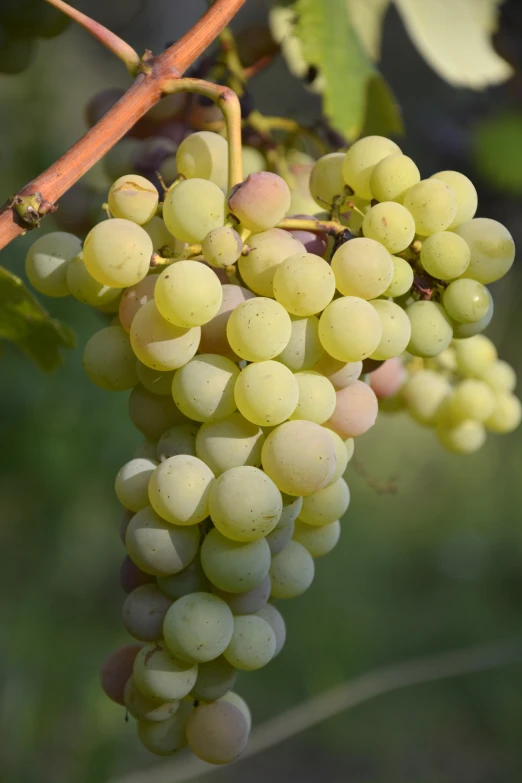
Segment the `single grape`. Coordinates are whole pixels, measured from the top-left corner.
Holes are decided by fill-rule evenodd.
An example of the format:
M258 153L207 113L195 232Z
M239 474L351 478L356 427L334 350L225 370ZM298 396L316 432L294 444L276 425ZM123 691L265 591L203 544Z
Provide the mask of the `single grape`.
M132 459L124 465L119 471L115 480L115 492L118 499L123 506L135 513L149 504L148 495L148 486L150 477L154 471L158 463L154 461L146 459Z
M132 348L138 359L144 364L154 370L166 371L177 369L187 363L195 354L199 345L201 331L199 327L187 328L176 326L162 317L154 301L149 301L141 307L133 318L130 334Z
M135 564L147 573L159 576L166 576L180 572L195 558L199 545L199 530L195 527L183 527L170 525L157 515L150 505L139 511L132 519L127 529L125 542L129 555Z
M379 400L388 399L395 396L402 387L405 382L408 375L403 364L399 358L395 357L386 361L378 368L370 374L370 386Z
M478 451L484 444L486 437L486 433L484 427L481 423L470 419L466 419L453 426L449 427L444 424L438 424L436 429L437 435L440 441L447 450L460 455L467 455Z
M199 349L200 353L210 353L226 355L233 357L234 355L229 345L226 332L228 321L233 310L240 304L254 297L254 294L244 287L232 284L226 284L222 286L222 303L216 315L207 323L201 327L201 339Z
M318 527L307 524L299 519L297 519L293 539L303 545L314 559L329 554L334 548L338 542L340 537L341 529L339 520L336 520L324 526Z
M69 293L81 302L96 307L98 307L113 301L118 297L121 292L121 288L113 288L99 283L90 275L85 266L82 252L68 262L66 269L66 283Z
M416 229L413 217L405 206L392 201L378 203L367 211L363 220L362 229L365 237L375 240L385 247L392 254L405 250L413 241Z
M343 177L343 162L345 157L345 153L339 152L323 155L314 165L311 172L309 186L312 197L317 204L323 209L331 209L334 204L336 197L342 197L344 193L345 183Z
M331 417L324 425L338 434L341 438L356 437L368 431L375 423L378 412L378 403L374 392L368 385L360 381L356 382L336 392L337 401L335 410Z
M197 178L209 180L222 189L227 187L228 147L226 140L217 133L206 131L198 131L187 136L178 147L176 154L176 164L178 173L188 179Z
M206 423L200 427L195 443L196 455L207 464L216 477L231 468L243 466L261 467L261 451L265 438L261 428L247 420L240 413L236 412L230 416L219 421Z
M446 170L435 174L430 178L441 180L447 184L452 189L455 194L457 203L457 210L455 216L448 229L454 229L463 223L472 219L476 212L478 204L478 199L477 192L473 184L469 178L462 174L456 171Z
M370 179L370 187L373 197L380 202L387 202L392 201L401 203L407 190L420 181L420 171L412 159L400 153L396 153L383 158L373 169Z
M392 141L380 136L368 136L357 141L351 146L345 156L343 164L343 175L345 183L355 191L356 195L365 199L371 200L373 196L370 183L372 174L375 167L383 158L400 153L399 147Z
M266 540L269 546L271 554L275 555L285 547L292 538L295 521L301 509L303 501L303 497L293 497L282 493L283 503L283 510L276 526L272 532L267 535Z
M371 304L361 298L352 296L346 296L335 300L328 305L320 317L319 328L319 337L324 348L333 358L346 362L357 362L371 355L378 348L382 335L382 328L379 316Z
M284 349L276 358L293 372L310 370L326 354L319 339L318 329L319 323L318 317L299 318L294 315L291 319L291 333L289 341Z
M195 443L199 428L199 424L192 422L188 422L184 424L179 424L167 430L163 434L159 440L156 448L157 458L160 462L175 456L182 455L196 456Z
M131 221L117 218L101 222L90 231L85 240L83 250L85 266L93 278L105 285L115 287L128 287L136 284L146 276L149 269L153 250L152 241L145 230Z
M276 269L285 259L293 255L306 252L304 245L288 232L281 229L275 228L253 235L248 239L249 252L245 255L241 255L238 262L239 271L244 282L250 289L260 296L274 298L273 281Z
M498 434L506 434L515 430L519 425L522 418L522 409L520 401L515 395L508 393L501 393L496 396L494 411L491 416L487 419L486 424L487 429Z
M491 340L483 335L478 334L468 339L460 340L456 340L454 344L458 368L465 375L481 377L482 374L488 366L497 360L497 350Z
M138 382L135 359L127 333L119 326L109 326L96 332L86 344L83 355L83 364L86 374L92 382L101 388L110 391L122 391L130 388Z
M432 234L423 241L420 256L420 261L426 272L436 278L443 280L452 280L464 274L470 263L470 248L464 239L457 234L450 231L443 231Z
M171 397L157 395L147 390L142 385L136 385L129 396L129 412L130 418L135 427L150 441L157 441L165 431L178 424L186 422L185 418L174 403Z
M289 210L291 197L288 185L281 177L274 173L262 171L249 175L246 180L234 188L228 201L230 209L244 227L253 232L265 231L276 226Z
M283 550L273 557L270 572L273 598L286 599L294 598L305 592L310 586L313 580L315 571L314 562L308 550L299 542L292 540Z
M453 329L450 319L442 306L436 302L420 300L406 307L406 312L411 324L411 339L406 349L415 356L428 357L436 356L448 347L453 335Z
M69 295L70 291L67 282L67 269L70 261L81 253L81 242L75 235L64 232L54 232L40 237L30 247L25 259L25 270L28 278L33 287L42 294L53 297L63 297Z
M245 592L237 593L232 593L223 591L213 586L212 592L220 597L227 603L234 615L252 614L262 608L267 602L270 596L271 588L270 578L267 572L266 577L256 586ZM269 541L267 537L264 541ZM273 535L272 532L269 536Z
M127 596L122 609L122 620L125 628L131 636L145 642L155 641L161 639L164 616L172 604L171 600L165 596L155 584L145 584L135 589Z
M163 207L163 215L165 223L170 233L182 241L190 243L202 242L207 234L214 228L224 225L226 211L226 201L223 192L215 183L199 178L191 178L176 184L166 195Z
M384 296L393 298L401 296L409 292L412 286L414 278L413 268L406 260L398 256L392 256L392 260L394 269L392 280L390 284L383 294Z
M381 322L382 330L382 336L378 346L371 356L372 359L381 360L387 360L398 356L403 353L410 341L411 335L411 325L410 320L404 309L393 302L383 299L377 299L370 302L378 314Z
M228 764L238 758L246 747L249 733L248 725L241 711L232 704L221 701L216 701L210 703L197 706L191 714L187 723L186 735L189 747L196 756L206 762L213 764Z
M271 626L276 638L276 648L273 657L276 657L282 649L286 640L286 628L284 620L280 612L271 604L267 603L263 608L255 612L255 615L262 618Z
M242 593L257 587L266 577L268 573L271 559L269 546L264 538L243 543L232 540L221 534L216 528L208 533L203 542L201 550L201 561L203 569L212 584L221 590L231 593Z
M177 262L166 267L160 275L154 293L155 301L161 315L168 321L176 326L187 328L199 326L211 320L218 313L222 300L222 287L218 277L210 268L196 261L186 260Z
M119 309L118 311L120 322L125 331L130 332L133 319L140 308L149 301L154 300L154 291L158 276L156 275L149 275L135 285L128 288L124 291L119 303Z
M483 422L490 418L493 413L495 406L495 397L494 393L487 384L483 381L475 379L464 379L458 383L448 401L448 407L454 417L458 420L471 419L475 421Z
M181 660L172 654L164 642L156 642L144 645L135 660L133 668L133 677L136 686L141 693L148 698L167 701L181 699L189 693L196 682L198 667L194 663ZM172 604L169 611L176 605Z
M178 573L166 576L157 576L157 583L162 592L174 601L181 597L196 592L210 592L211 587L210 582L203 571L199 557L196 557L191 563Z
M115 650L107 657L102 666L100 672L101 687L109 698L116 703L123 706L125 702L124 697L125 686L132 674L135 658L143 647L141 644L131 644L119 648Z
M299 514L299 519L309 525L320 527L328 525L341 518L346 512L348 508L350 500L350 492L348 486L343 478L339 478L328 486L304 498L302 508Z
M463 278L450 283L444 292L442 299L443 306L450 317L456 321L462 323L475 323L483 318L488 314L490 307L490 295L487 289L480 283L474 280L467 278Z
M205 463L195 457L188 455L178 455L169 458L160 463L151 476L149 484L149 496L152 507L161 517L174 525L182 526L199 524L208 514L209 489L214 477L212 472Z
M320 424L324 423L333 413L336 403L336 394L335 389L329 380L318 372L306 371L295 374L299 389L298 404L289 419L305 419Z
M291 256L281 263L276 269L273 280L273 291L275 298L287 311L293 315L304 317L313 315L322 311L331 301L335 292L335 278L330 266L324 259L309 253L299 253Z
M130 677L125 687L124 697L125 701L125 706L130 715L137 720L144 721L150 723L157 723L166 720L176 713L180 705L179 700L167 701L160 701L146 697L139 691L135 684L133 677Z
M138 719L137 728L138 738L144 747L150 752L159 756L172 756L187 746L186 731L187 720L193 709L193 701L181 701L180 705L175 714L168 719L158 722L152 722Z
M256 297L239 304L230 315L227 325L227 336L229 344L235 354L248 361L255 362L263 362L274 358L283 351L290 339L291 333L291 320L283 305L271 299L264 297Z
M236 409L234 394L234 386L240 371L234 363L225 357L211 354L197 356L176 372L172 385L173 399L183 414L192 419L203 422L211 422L223 419L231 415Z
M221 698L233 688L237 675L237 671L222 655L214 660L204 663L198 664L198 676L195 684L191 692L191 696L195 699L210 702Z
M259 669L266 665L274 657L276 646L276 637L271 625L261 617L254 615L242 615L234 618L234 631L230 642L224 653L226 660L237 669L245 671L251 671Z
M488 301L488 308L485 314L479 320L472 323L460 323L455 321L453 325L454 339L463 339L474 336L485 330L489 326L494 314L494 301L490 291L486 288L484 288Z
M517 383L517 377L514 369L506 362L502 360L498 360L486 366L480 376L495 392L513 392Z
M158 190L148 179L136 174L129 174L117 179L110 188L108 196L108 206L113 217L129 220L141 226L151 220L155 214L159 200Z
M157 456L156 452L157 448L157 444L154 442L146 439L140 443L136 449L133 455L133 459L147 459L155 461L157 460Z
M494 282L504 276L512 266L515 256L515 245L512 237L508 230L500 223L488 218L475 218L461 224L455 229L455 233L464 239L470 248L470 262L463 275L484 284Z
M420 370L409 377L402 390L402 395L405 401L409 414L418 422L429 426L434 424L440 406L451 390L449 382L441 375L431 370Z
M215 526L222 535L239 542L257 541L272 531L280 518L283 504L280 492L275 483L260 469L248 466L243 466L230 469L221 474L211 485L209 496L209 506L210 516Z
M336 390L342 389L358 380L362 371L362 361L352 362L343 362L333 358L326 353L313 368L316 372L320 372L328 378Z
M355 296L367 300L373 299L383 294L392 282L394 271L393 260L390 254L383 245L373 239L363 238L355 238L341 245L332 258L331 266L334 273L337 289L345 296Z
M251 422L260 426L275 426L286 420L294 411L298 403L299 391L298 385L294 376L289 369L277 361L264 361L248 365L240 373L235 385L235 400L240 413Z
M421 181L408 190L403 199L404 206L411 214L414 220L416 233L426 236L448 229L452 225L457 213L457 202L455 194L451 187L440 179L429 179Z
M127 554L121 563L119 575L120 586L127 595L142 585L152 584L156 582L156 577L146 573L139 568L131 559ZM125 538L126 526L123 537L123 543L125 543Z
M216 596L205 592L197 592L180 598L169 608L164 621L164 634L165 642L171 654L189 662L202 663L218 658L226 649L232 636L234 623L232 614L226 603Z
M163 371L155 370L145 365L137 359L136 364L136 370L139 381L145 389L154 394L164 396L171 395L172 383L174 371Z
M227 226L217 228L213 229L207 234L202 243L202 253L204 258L207 263L214 267L227 267L236 263L240 256L243 249L243 244L239 235L235 230Z

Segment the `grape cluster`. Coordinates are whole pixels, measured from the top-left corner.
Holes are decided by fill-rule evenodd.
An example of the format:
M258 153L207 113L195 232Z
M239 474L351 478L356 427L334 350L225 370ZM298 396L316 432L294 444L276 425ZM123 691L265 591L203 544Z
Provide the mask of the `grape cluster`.
M68 17L42 0L2 0L0 10L0 74L8 74L12 75L20 73L28 67L35 52L38 38L48 39L53 38L62 33L69 23Z
M134 172L115 179L107 198L111 217L95 225L82 244L74 235L58 232L39 238L28 252L26 270L36 289L51 296L72 296L115 317L88 340L83 359L86 375L103 390L130 391L128 415L145 440L116 476L115 492L124 509L121 533L127 552L119 574L124 592L123 625L138 642L113 652L102 669L102 683L108 695L138 720L138 738L151 752L169 756L187 744L204 761L219 764L235 760L246 746L250 727L250 711L233 688L237 671L254 671L268 664L285 644L285 623L274 603L302 595L313 582L316 561L336 546L351 496L344 475L358 438L375 424L379 399L400 397L426 423L432 414L442 443L460 452L470 451L484 425L497 432L513 429L521 415L512 372L499 361L488 339L476 334L485 324L493 302L484 284L502 277L513 261L514 245L506 229L493 221L475 219L476 193L467 177L447 171L423 182L413 162L390 140L372 136L317 161L310 172L308 206L339 220L333 233L349 238L348 224L361 235L340 243L311 217L303 224L281 224L291 207L292 195L286 181L270 171L254 172L225 196L228 149L221 135L203 131L184 138L175 155L177 177L160 202L155 185ZM356 230L353 212L363 218Z

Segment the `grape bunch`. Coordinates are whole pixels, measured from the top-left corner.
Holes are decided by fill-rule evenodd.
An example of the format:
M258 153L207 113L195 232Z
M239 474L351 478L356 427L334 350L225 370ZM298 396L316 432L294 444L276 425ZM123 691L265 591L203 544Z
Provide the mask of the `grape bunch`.
M0 10L0 74L14 75L23 72L29 65L35 52L38 38L49 39L60 35L68 25L70 20L66 15L49 5L43 0L2 0Z
M380 401L400 400L418 419L435 423L442 442L454 450L468 453L485 426L499 433L516 427L521 406L512 394L515 378L480 331L488 323L494 305L485 284L505 275L514 260L514 244L506 229L494 221L474 217L478 199L469 179L453 171L422 181L415 164L387 139L372 136L358 141L346 152L326 155L314 164L307 183L309 209L332 220L325 224L312 215L285 220L293 199L287 183L274 172L256 171L226 193L227 145L220 135L204 131L187 136L176 149L176 177L160 202L156 185L137 173L120 176L107 195L110 217L94 226L83 243L72 234L57 232L39 238L29 251L25 268L34 288L50 296L72 296L106 314L111 322L88 339L83 358L86 374L100 389L129 393L129 417L145 439L116 475L115 492L125 511L120 532L127 551L119 576L125 593L122 623L137 642L113 652L101 669L106 694L136 718L139 739L150 752L169 756L187 745L200 758L215 765L234 761L247 745L251 719L246 703L233 690L237 672L262 669L283 649L286 631L280 602L303 595L313 581L316 561L336 546L351 496L344 475L354 451L354 440L375 425Z

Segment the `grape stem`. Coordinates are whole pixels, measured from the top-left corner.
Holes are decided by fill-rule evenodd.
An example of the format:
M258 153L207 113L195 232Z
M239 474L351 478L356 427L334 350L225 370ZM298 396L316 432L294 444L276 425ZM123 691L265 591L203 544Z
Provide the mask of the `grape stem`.
M308 218L295 218L291 217L282 219L277 225L277 228L288 230L298 230L305 231L326 233L333 236L347 231L345 226L337 220L323 220Z

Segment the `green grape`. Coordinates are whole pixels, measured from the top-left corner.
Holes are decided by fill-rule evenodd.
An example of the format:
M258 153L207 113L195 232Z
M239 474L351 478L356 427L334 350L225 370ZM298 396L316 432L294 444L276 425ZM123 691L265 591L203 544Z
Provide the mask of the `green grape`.
M402 387L408 375L402 362L398 356L384 362L383 364L370 374L370 386L379 400L388 400L395 397Z
M129 415L134 426L150 441L157 441L166 430L178 424L186 422L186 420L174 403L171 397L157 395L150 392L140 385L136 385L129 396Z
M432 234L423 241L420 256L420 260L424 269L435 278L443 280L452 280L464 274L470 263L470 248L464 239L459 235L449 231L443 231Z
M291 333L291 319L282 304L265 297L256 297L239 304L230 315L227 325L227 335L230 346L235 353L243 359L254 362L262 362L274 358L283 351L290 339Z
M197 706L191 714L187 723L186 734L189 747L198 758L210 764L229 764L239 757L247 745L249 732L246 720L240 710L232 704L221 701L215 701L210 703Z
M213 588L213 593L215 593L227 603L234 615L252 614L262 608L267 602L270 596L271 588L270 578L267 572L266 577L256 586L245 592L239 593L231 593L223 591L217 588ZM267 539L262 539L268 541L268 536ZM272 532L269 536L273 535Z
M188 422L184 424L179 424L167 430L160 438L157 445L157 459L161 462L172 457L180 455L187 455L196 457L195 443L199 428L199 424L192 422Z
M367 300L373 299L383 294L388 287L392 283L394 270L393 259L383 245L373 239L361 238L355 238L341 245L332 258L331 266L334 273L337 289L345 296L354 296Z
M227 187L228 146L226 140L217 133L206 131L198 131L187 136L178 147L176 154L176 164L178 173L188 179L197 178L209 180L222 189Z
M382 336L379 344L377 348L371 356L372 359L379 360L387 360L398 356L403 353L409 343L411 336L411 325L409 317L403 309L393 302L382 299L377 299L371 302L378 314L381 321L382 331Z
M201 426L195 440L196 455L208 465L216 477L228 470L235 467L245 466L259 467L261 463L261 450L265 439L261 428L247 420L240 413L236 412L230 416L217 422L210 422Z
M156 305L155 301L149 301L141 307L133 318L130 334L131 344L137 358L144 364L154 370L165 371L177 369L192 359L198 349L201 333L200 327L186 328L176 326L163 318Z
M450 317L458 322L465 323L475 323L483 318L488 314L490 307L490 295L487 289L480 283L474 280L467 278L463 278L450 283L444 292L442 299L443 306Z
M119 178L112 184L108 196L108 206L113 217L129 220L136 224L141 225L149 222L155 214L158 206L159 196L156 188L148 179L136 174L129 174Z
M500 223L488 218L475 218L459 225L454 232L464 239L470 248L470 262L463 275L484 284L494 282L502 277L511 269L515 256L515 245L512 237L508 230Z
M275 227L288 211L290 206L291 196L289 188L284 179L275 173L262 171L250 174L245 181L234 187L228 201L230 209L244 227L253 232L261 232Z
M96 307L106 304L116 299L121 292L121 289L109 287L99 283L90 275L85 266L83 259L83 255L80 253L68 262L65 268L67 291L80 302Z
M5 30L0 27L0 74L13 75L19 74L26 70L30 65L36 50L35 39L22 35L14 34L10 31Z
M343 175L345 183L352 188L359 197L370 200L374 197L370 186L371 176L375 167L383 158L400 153L398 145L386 138L379 136L368 136L357 141L351 146L345 156L343 164Z
M138 360L136 362L136 371L139 381L146 390L157 395L164 396L171 395L173 377L175 371L161 371L152 369Z
M326 429L315 423L302 420L286 422L272 431L266 438L262 451L262 463L264 471L272 479L282 492L294 496L308 495L321 489L330 482L336 467L336 456L333 441Z
M455 349L458 368L464 375L468 375L480 377L490 364L497 360L497 350L491 340L483 335L478 334L467 339L455 341L454 345Z
M212 472L204 462L190 455L178 455L169 458L160 463L152 475L149 484L149 495L151 504L156 512L164 519L174 525L185 526L196 525L208 516L208 507L209 489L214 477Z
M190 328L202 325L211 320L218 312L222 301L222 288L219 278L210 268L197 261L185 260L176 262L166 267L160 275L154 293L155 301L160 314L168 321L178 327Z
M148 493L148 486L150 477L154 471L158 463L149 459L135 458L126 463L119 471L115 480L115 492L118 499L123 506L135 513L149 504Z
M139 445L136 449L133 456L134 459L144 459L148 460L157 461L157 456L156 452L157 448L157 444L155 442L144 440ZM132 516L132 512L126 512L130 514L129 521Z
M227 226L217 228L213 229L207 234L202 243L202 253L204 258L207 263L214 267L220 268L227 267L236 263L242 252L243 248L243 244L239 235L235 230Z
M150 505L136 513L129 523L126 533L125 542L128 553L135 564L146 573L158 576L166 576L180 572L189 565L196 555L199 545L199 530L195 527L182 527L170 525L157 515Z
M180 252L184 249L184 244L174 238L172 234L168 230L162 218L158 216L153 216L147 223L142 226L151 239L154 251L159 252L164 248L168 248L175 251Z
M240 304L254 297L254 294L245 288L234 284L226 284L222 286L222 302L217 314L207 323L201 327L201 339L199 349L200 353L209 353L226 355L230 358L236 358L229 345L226 332L228 321L233 310Z
M353 439L349 438L346 443L337 433L330 429L326 429L333 441L336 455L336 468L331 479L331 485L343 476L346 470L349 461L353 453ZM350 444L351 453L349 453L347 446L347 442Z
M401 203L407 190L420 181L420 171L412 159L400 153L396 153L383 158L373 169L370 179L370 189L374 198L381 202L387 202L391 201Z
M277 361L265 361L248 365L240 373L235 386L235 400L240 413L251 422L260 426L275 426L286 420L294 411L298 403L299 389L296 379L289 369Z
M182 241L190 243L202 242L209 231L224 224L226 211L226 201L223 192L215 183L199 178L192 178L179 183L166 193L163 209L163 217L169 232Z
M201 561L203 569L212 584L221 590L230 593L242 593L258 586L268 574L271 556L269 546L264 538L246 543L242 543L232 540L221 534L218 529L209 531L203 542L201 550Z
M333 413L336 405L336 394L335 389L329 380L318 372L306 371L294 374L299 388L299 395L297 407L289 418L293 420L302 419L321 424L328 420Z
M307 549L297 541L292 540L284 549L272 558L270 573L272 585L271 597L281 599L289 599L297 597L306 591L310 586L313 580L315 571L313 559Z
M293 534L295 520L298 516L302 506L303 501L303 497L293 497L282 493L283 505L283 510L276 526L273 531L266 536L266 540L269 546L271 554L275 555L285 547L291 539Z
M420 182L408 190L403 199L404 206L411 214L415 223L415 232L423 236L428 236L438 232L444 231L450 227L456 217L457 209L457 202L455 194L451 187L441 180L437 179L428 179Z
M166 720L176 713L180 705L179 700L165 701L160 701L146 697L139 691L134 682L133 677L130 677L125 687L124 697L125 701L125 706L130 715L137 720L145 721L151 723L157 723Z
M172 655L164 642L156 642L144 645L134 661L133 676L136 687L145 696L152 699L168 701L181 699L189 693L196 682L198 667L192 662L187 662ZM169 611L176 605L172 604Z
M294 315L291 319L291 333L289 341L284 350L275 358L293 372L310 370L326 354L319 339L318 329L319 321L317 317L299 318Z
M293 315L304 317L313 315L322 311L331 301L335 292L335 278L329 264L323 259L311 253L300 253L291 256L281 263L276 269L273 280L273 291L275 298L287 311Z
M436 433L442 445L448 450L459 455L467 455L478 451L483 445L486 439L486 433L482 423L470 419L466 419L453 426L447 426L445 423L437 425Z
M478 204L478 199L477 192L472 182L464 175L456 171L446 170L435 174L430 178L441 180L447 184L452 189L455 194L457 203L457 210L455 216L448 229L454 229L463 223L472 219L476 212Z
M517 383L517 377L514 369L506 362L502 360L498 360L485 367L480 377L496 392L513 392Z
M473 379L465 379L459 382L450 397L448 403L449 409L454 417L458 420L471 419L475 421L483 422L490 418L493 413L495 406L495 395L488 385L484 381Z
M159 640L162 636L163 618L173 602L165 596L155 584L146 584L136 588L127 596L122 609L122 617L123 625L130 635L141 641L147 642Z
M420 300L408 306L405 311L411 323L411 338L406 350L415 356L430 357L436 356L447 348L453 336L453 331L451 321L443 307L436 302L425 300Z
M365 383L360 380L336 392L337 401L334 412L325 426L333 430L343 439L360 436L369 430L375 423L378 412L378 402L374 391Z
M130 388L138 382L135 359L127 333L119 326L109 326L98 331L90 338L85 347L83 355L83 364L86 374L93 383L103 389L110 391L122 391Z
M25 259L25 271L30 282L37 291L50 297L63 297L69 295L70 291L67 282L67 269L69 264L81 251L81 241L72 234L61 232L54 232L38 238L30 247Z
M232 613L226 603L217 596L204 592L197 592L180 598L169 608L164 621L164 636L167 647L172 654L184 660L195 663L204 663L219 657L224 652L232 637L234 621Z
M113 287L128 287L134 285L144 278L149 270L153 250L152 241L145 230L131 221L117 218L101 222L90 231L85 240L83 251L85 266L92 277L100 283Z
M159 756L172 756L187 746L186 731L187 720L193 709L193 703L189 701L182 701L176 713L171 717L160 722L138 721L137 728L138 737L143 746L150 752Z
M274 228L267 231L252 235L248 240L249 254L240 256L238 263L240 275L246 286L260 296L274 298L273 281L276 269L283 261L293 255L306 252L304 245L288 232L281 229Z
M244 177L248 177L249 174L255 173L264 170L266 166L266 160L261 151L253 147L247 146L243 146L241 151L242 159L242 168Z
M119 303L118 315L122 326L126 332L130 333L132 322L137 312L148 302L154 299L154 292L158 276L156 275L149 275L135 285L128 288L124 291Z
M282 512L282 500L280 491L270 477L257 467L243 466L229 469L216 478L210 489L209 500L210 516L215 526L222 535L239 542L249 542L261 539L275 528Z
M323 557L331 552L339 541L341 530L339 519L319 528L306 523L299 519L297 519L293 539L303 545L308 551L313 558Z
M343 196L344 192L345 184L343 177L343 163L345 155L343 152L326 154L315 162L310 175L309 189L313 199L321 208L327 210L332 207L337 197Z
M342 477L328 485L328 486L304 498L302 508L299 515L299 519L309 525L320 527L328 525L341 518L347 511L350 501L350 492L348 486Z
M276 646L273 658L276 657L282 649L286 640L286 628L284 620L280 612L271 604L267 603L264 607L256 611L255 615L262 618L271 626L276 638Z
M476 335L485 330L492 320L494 312L494 301L490 292L486 287L484 289L487 295L488 303L488 308L485 314L478 321L471 323L464 323L454 322L453 326L454 334L454 339L465 339Z
M241 615L234 618L234 631L230 642L224 653L226 660L237 669L245 671L251 671L259 669L266 665L274 657L276 646L276 639L275 634L270 624L260 617L255 615Z
M487 419L486 424L487 429L495 433L502 434L506 434L512 432L519 426L522 416L522 410L520 400L512 394L508 393L501 393L496 396L495 404L495 408L491 416Z
M202 568L199 556L181 571L175 574L157 577L157 584L163 593L173 600L176 600L181 597L195 592L210 592L211 585Z
M406 260L398 256L392 256L392 260L394 269L392 280L390 284L383 294L386 297L390 297L395 298L403 295L409 292L412 286L414 278L413 268Z
M416 229L413 217L405 206L392 201L378 203L366 212L362 225L362 230L365 237L375 240L385 247L392 254L405 250L413 241ZM391 276L388 282L391 282Z
M132 675L133 665L137 655L144 645L139 644L131 644L119 648L115 650L107 657L102 666L100 672L101 687L109 698L114 702L120 705L124 706L124 690L128 680Z
M237 675L237 671L222 655L214 660L204 663L198 664L198 676L195 684L191 692L191 697L195 699L210 702L221 698L233 688Z
M222 356L211 354L197 356L176 372L172 384L172 392L174 401L183 414L194 420L202 422L212 422L223 419L231 415L236 409L234 394L234 386L240 371L233 362Z
M319 336L324 349L335 359L345 362L357 362L371 355L378 348L382 335L382 328L380 319L374 307L362 298L351 296L346 296L335 300L328 305L320 317L319 328Z
M316 372L320 372L328 378L336 390L342 389L358 380L362 371L362 361L346 363L333 358L326 353L313 368Z
M401 392L410 415L418 422L429 426L434 424L439 409L442 403L451 391L451 387L448 381L440 374L431 370L421 370L411 375L406 382Z

